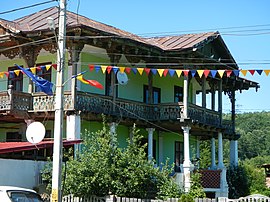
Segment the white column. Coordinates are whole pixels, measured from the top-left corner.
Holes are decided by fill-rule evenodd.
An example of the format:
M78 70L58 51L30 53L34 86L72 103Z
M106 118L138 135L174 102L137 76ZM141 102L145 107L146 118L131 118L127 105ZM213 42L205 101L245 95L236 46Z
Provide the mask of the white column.
M153 158L153 132L156 130L153 128L149 128L145 129L148 131L148 159L150 162Z
M218 168L221 169L224 167L223 160L223 145L222 134L220 131L218 134Z
M211 139L211 169L214 170L216 169L216 152L215 143L215 139L213 136Z
M184 134L184 160L183 164L184 180L184 186L185 192L188 192L190 190L191 184L191 180L190 175L193 168L193 166L190 160L190 152L189 137L189 133L190 127L188 126L184 126L186 127L182 127Z
M111 134L115 134L116 132L117 123L113 122L111 123L110 124L110 132Z
M159 165L161 168L161 166L163 162L163 134L159 133L159 152L158 150L159 154Z
M114 148L117 144L116 129L118 124L114 122L110 123L110 132L112 139L112 140L111 144Z
M228 197L228 186L226 178L226 167L224 166L223 159L223 147L222 134L220 131L218 134L218 169L220 169L222 170L221 174L220 191L220 192L216 194L220 197Z
M238 166L238 141L236 140L231 140L230 143L230 165L233 166Z
M72 114L73 115L68 115L66 119L66 136L67 140L73 140L80 139L81 129L81 122L80 115Z
M188 109L188 77L186 76L184 76L184 83L183 88L184 86L184 90L183 94L184 92L183 99L184 108L183 115L184 117L182 118L187 118L188 116L188 111L187 113Z

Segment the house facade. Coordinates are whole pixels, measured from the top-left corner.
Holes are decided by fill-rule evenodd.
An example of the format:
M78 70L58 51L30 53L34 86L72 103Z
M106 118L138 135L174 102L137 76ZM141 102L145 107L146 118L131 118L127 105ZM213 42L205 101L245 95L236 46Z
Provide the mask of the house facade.
M188 192L190 188L190 176L196 167L195 160L200 158L199 148L202 141L211 141L211 164L208 169L201 170L204 189L215 197L228 196L228 186L226 180L226 168L223 162L223 140L230 140L230 164L237 165L238 160L237 151L237 141L239 137L235 132L235 92L239 91L259 88L258 83L239 77L239 69L236 63L218 32L213 32L175 36L143 38L108 25L103 24L67 11L66 54L66 63L64 73L64 132L66 141L74 141L83 139L85 132L93 132L102 128L102 114L106 115L112 133L116 133L120 148L127 145L126 139L132 137L131 129L134 124L144 134L145 140L148 144L148 159L154 158L157 166L161 166L168 157L170 162L175 164L175 176L176 182L182 185L184 190ZM41 121L46 127L46 140L53 138L54 114L55 95L49 96L38 90L31 80L16 67L14 63L29 69L33 73L56 84L56 71L55 66L57 54L57 45L54 34L48 27L46 19L52 16L58 28L58 7L52 7L12 21L0 19L0 51L1 65L0 74L1 78L0 93L0 142L19 142L26 141L25 132L28 124L34 121ZM222 120L222 99L224 92L231 101L231 120ZM72 76L85 71L83 78L95 80L103 85L105 89L99 89L82 83ZM20 159L25 156L24 151L10 151L0 155L1 158L14 158L18 154ZM48 156L48 149L43 149L40 155Z

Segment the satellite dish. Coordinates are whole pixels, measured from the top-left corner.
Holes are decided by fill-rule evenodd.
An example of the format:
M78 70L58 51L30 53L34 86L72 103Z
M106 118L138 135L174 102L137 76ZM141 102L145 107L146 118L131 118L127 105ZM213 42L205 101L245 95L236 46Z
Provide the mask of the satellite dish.
M31 122L33 123L29 124L26 130L26 137L28 141L29 142L33 144L36 144L42 141L45 136L45 132L46 132L44 125L40 122Z
M128 78L126 73L125 72L121 73L119 70L117 73L117 79L119 84L122 85L126 85L128 82Z

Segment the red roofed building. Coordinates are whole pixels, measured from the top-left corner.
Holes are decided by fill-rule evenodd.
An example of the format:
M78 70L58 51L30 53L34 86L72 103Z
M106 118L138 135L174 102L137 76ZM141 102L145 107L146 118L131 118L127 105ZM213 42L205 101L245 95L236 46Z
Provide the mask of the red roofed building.
M172 36L144 38L71 12L67 12L66 35L67 58L64 77L64 131L67 145L75 143L80 139L84 139L85 132L94 132L102 128L103 114L107 117L111 131L117 133L117 139L120 147L127 147L126 139L131 138L130 129L135 122L144 137L144 141L148 143L148 157L156 159L156 165L161 166L168 157L170 162L175 164L175 178L177 183L182 186L185 192L189 191L191 183L190 178L195 168L195 162L200 156L200 142L205 141L211 143L211 165L202 171L204 182L204 190L215 197L228 196L228 187L226 179L226 167L223 162L223 140L227 139L230 143L230 165L238 165L237 141L240 135L235 133L235 95L237 91L259 89L259 84L239 76L239 68L219 32L196 33ZM57 80L55 67L57 48L54 34L47 25L47 18L52 17L58 29L59 8L53 7L11 21L0 19L0 57L1 61L0 74L1 79L0 92L0 142L26 142L25 132L28 123L35 121L43 122L46 129L46 138L53 138L55 105L55 96L49 96L40 91L26 75L22 74L20 70L14 66L15 62L37 75L53 83ZM51 141L38 143L37 148L33 145L22 143L6 143L0 144L0 152L9 151L0 155L3 159L8 158L17 158L22 159L31 156L37 158L51 155ZM104 86L102 90L80 82L73 76L85 70L84 78L97 81ZM228 96L231 106L231 119L224 120L222 116L223 96ZM117 76L118 72L126 75L128 80L122 83Z

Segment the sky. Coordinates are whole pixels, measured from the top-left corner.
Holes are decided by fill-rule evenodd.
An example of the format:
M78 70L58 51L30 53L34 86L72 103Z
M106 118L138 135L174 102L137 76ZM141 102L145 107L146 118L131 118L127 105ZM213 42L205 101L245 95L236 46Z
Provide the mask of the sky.
M196 33L212 31L219 31L229 50L241 69L270 69L270 0L203 0L168 0L164 1L160 0L138 0L134 1L122 0L109 1L75 0L67 0L67 9L71 11L95 20L141 36L152 36L177 35L187 33ZM253 89L236 94L236 107L237 113L263 111L270 111L270 75L267 77L264 73L261 75L248 73L244 78L260 83L260 88L257 92ZM1 0L0 18L12 20L52 6L57 6L58 2L55 1L38 6L13 12L6 14L1 14L3 12L39 3L51 1L49 0ZM230 112L230 106L229 99L225 97L223 104L223 111L226 113Z

